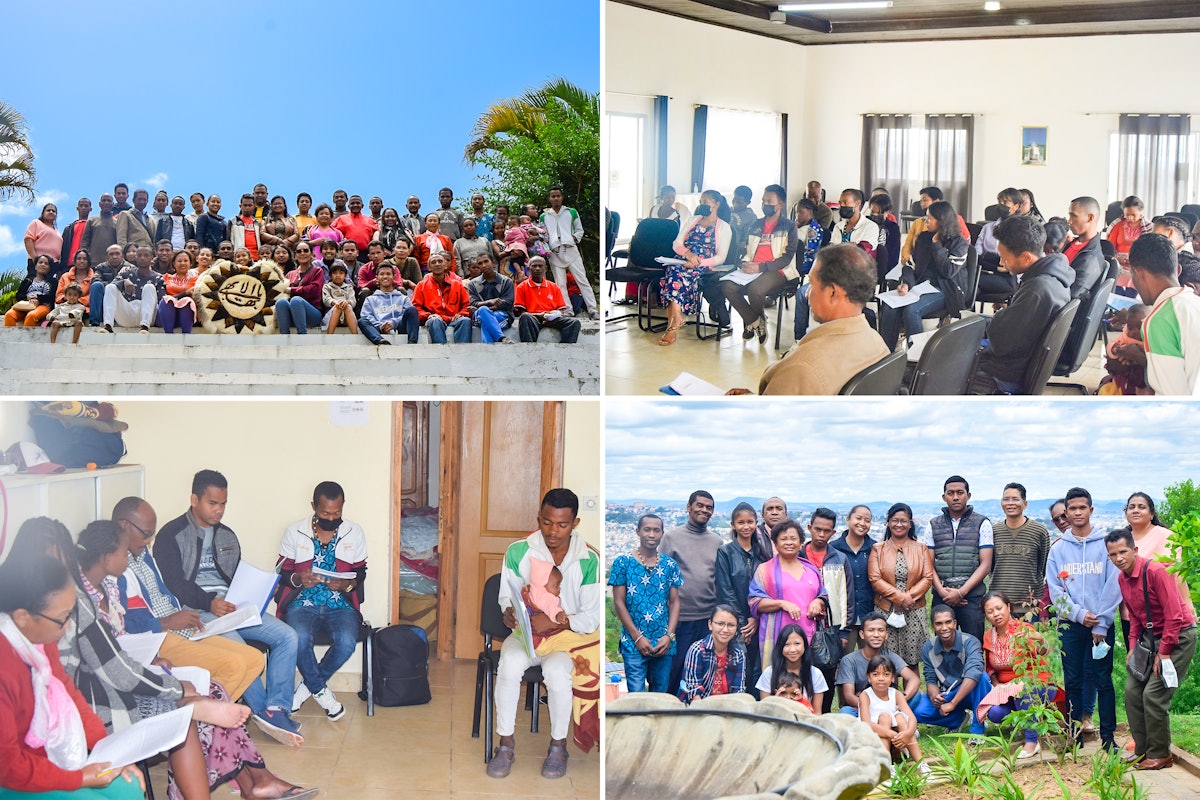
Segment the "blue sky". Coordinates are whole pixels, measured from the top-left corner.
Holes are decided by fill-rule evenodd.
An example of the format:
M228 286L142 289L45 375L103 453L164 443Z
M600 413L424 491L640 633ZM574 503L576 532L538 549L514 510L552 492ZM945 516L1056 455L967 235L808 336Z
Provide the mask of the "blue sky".
M447 184L460 196L483 184L461 157L475 119L493 103L562 76L590 91L599 91L599 3L595 0L525 0L518 4L465 0L453 4L382 0L303 1L267 5L223 0L200 4L130 0L116 3L68 2L14 4L5 10L7 79L0 97L26 116L38 174L39 201L33 206L10 202L0 204L0 268L23 264L23 230L48 199L60 205L60 226L76 218L74 203L82 195L95 201L118 181L187 197L192 191L221 194L224 214L258 181L286 197L293 213L296 193L305 191L327 203L336 187L368 197L375 193L402 212L408 194L418 194L424 211L437 207L436 190Z
M653 402L609 397L606 403L606 498L685 499L693 489L705 488L719 498L773 495L836 503L883 500L936 502L945 478L958 472L968 479L975 499L997 499L1007 481L1024 483L1031 499L1058 496L1071 486L1082 485L1098 499L1122 499L1139 490L1161 498L1164 486L1189 478L1200 481L1200 451L1195 446L1195 404L1182 402L1028 401L979 401L924 398L918 403L907 400L748 402Z

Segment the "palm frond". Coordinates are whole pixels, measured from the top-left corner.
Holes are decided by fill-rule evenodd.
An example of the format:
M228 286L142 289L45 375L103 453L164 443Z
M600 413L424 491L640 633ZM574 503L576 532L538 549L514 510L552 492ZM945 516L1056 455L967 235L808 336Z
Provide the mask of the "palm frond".
M528 90L518 97L506 99L493 105L477 119L472 131L472 139L464 149L464 161L474 164L480 154L501 147L505 137L517 137L535 139L538 127L545 121L545 109L552 104L558 104L575 114L582 114L591 106L598 106L598 94L590 93L562 78L550 80L540 88Z

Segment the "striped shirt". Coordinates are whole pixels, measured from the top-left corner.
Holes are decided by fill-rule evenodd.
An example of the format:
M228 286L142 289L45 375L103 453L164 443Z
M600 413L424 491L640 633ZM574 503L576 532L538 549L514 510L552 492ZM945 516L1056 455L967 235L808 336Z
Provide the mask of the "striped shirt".
M1003 592L1013 604L1014 615L1020 616L1035 610L1042 597L1045 580L1045 566L1050 545L1049 533L1045 526L1033 519L1026 517L1026 522L1017 528L1010 528L1006 519L993 527L994 554L990 585L990 590Z
M1200 320L1200 298L1186 287L1171 287L1158 296L1142 327L1144 344L1147 354L1146 380L1158 395L1193 395L1200 392Z

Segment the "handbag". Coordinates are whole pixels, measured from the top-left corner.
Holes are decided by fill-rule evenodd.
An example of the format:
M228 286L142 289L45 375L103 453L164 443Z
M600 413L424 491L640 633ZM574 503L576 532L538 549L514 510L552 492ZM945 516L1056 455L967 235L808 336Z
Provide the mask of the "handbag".
M822 598L825 606L825 613L823 618L817 620L817 628L814 633L810 646L813 665L818 669L825 672L829 671L836 667L844 652L839 631L832 625L832 615L827 599Z
M1131 650L1127 664L1127 672L1140 682L1147 682L1153 674L1154 661L1157 657L1155 639L1151 617L1146 569L1144 567L1142 581L1146 618L1146 624Z

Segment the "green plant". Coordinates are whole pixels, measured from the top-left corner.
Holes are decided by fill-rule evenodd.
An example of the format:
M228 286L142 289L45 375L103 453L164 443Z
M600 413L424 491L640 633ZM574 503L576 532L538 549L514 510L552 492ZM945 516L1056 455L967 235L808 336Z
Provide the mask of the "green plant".
M0 314L6 313L16 301L16 295L19 285L26 275L22 272L16 271L0 272Z
M1189 516L1200 513L1200 487L1196 486L1192 480L1188 479L1164 488L1164 499L1157 507L1160 519L1165 527L1174 529L1176 523Z
M610 662L624 662L619 650L619 643L622 626L615 612L613 599L609 596L606 600L605 657Z
M1062 800L1073 800L1073 794L1058 772L1053 766L1049 767L1052 776L1061 792Z
M0 201L16 197L25 198L26 202L33 202L35 195L36 173L34 166L34 155L29 145L27 134L28 126L24 118L13 106L0 101Z
M1030 798L1038 797L1045 780L1027 790L1021 786L1015 781L1011 772L1006 772L1001 779L994 779L990 781L988 791L984 796L989 800L1026 800Z
M934 765L931 770L934 775L954 785L966 788L970 796L974 796L976 784L986 771L974 751L966 746L960 734L950 734L944 737L931 739L928 743L942 762ZM954 738L953 748L947 746L941 739Z
M1173 517L1169 526L1173 531L1167 542L1169 556L1160 556L1160 560L1167 561L1167 572L1181 577L1188 585L1193 603L1200 602L1200 582L1189 583L1200 570L1200 511L1191 511L1183 517ZM1176 486L1186 485L1190 496L1192 488L1190 480ZM1183 505L1182 499L1178 504Z
M894 772L888 784L888 790L889 796L903 800L920 797L924 792L927 782L927 777L918 768L916 763L908 760L904 760L894 766Z
M1125 761L1119 752L1108 753L1101 751L1094 755L1091 762L1092 774L1087 783L1087 787L1096 794L1099 800L1145 800L1147 793L1144 787L1139 787L1133 775L1134 765Z

